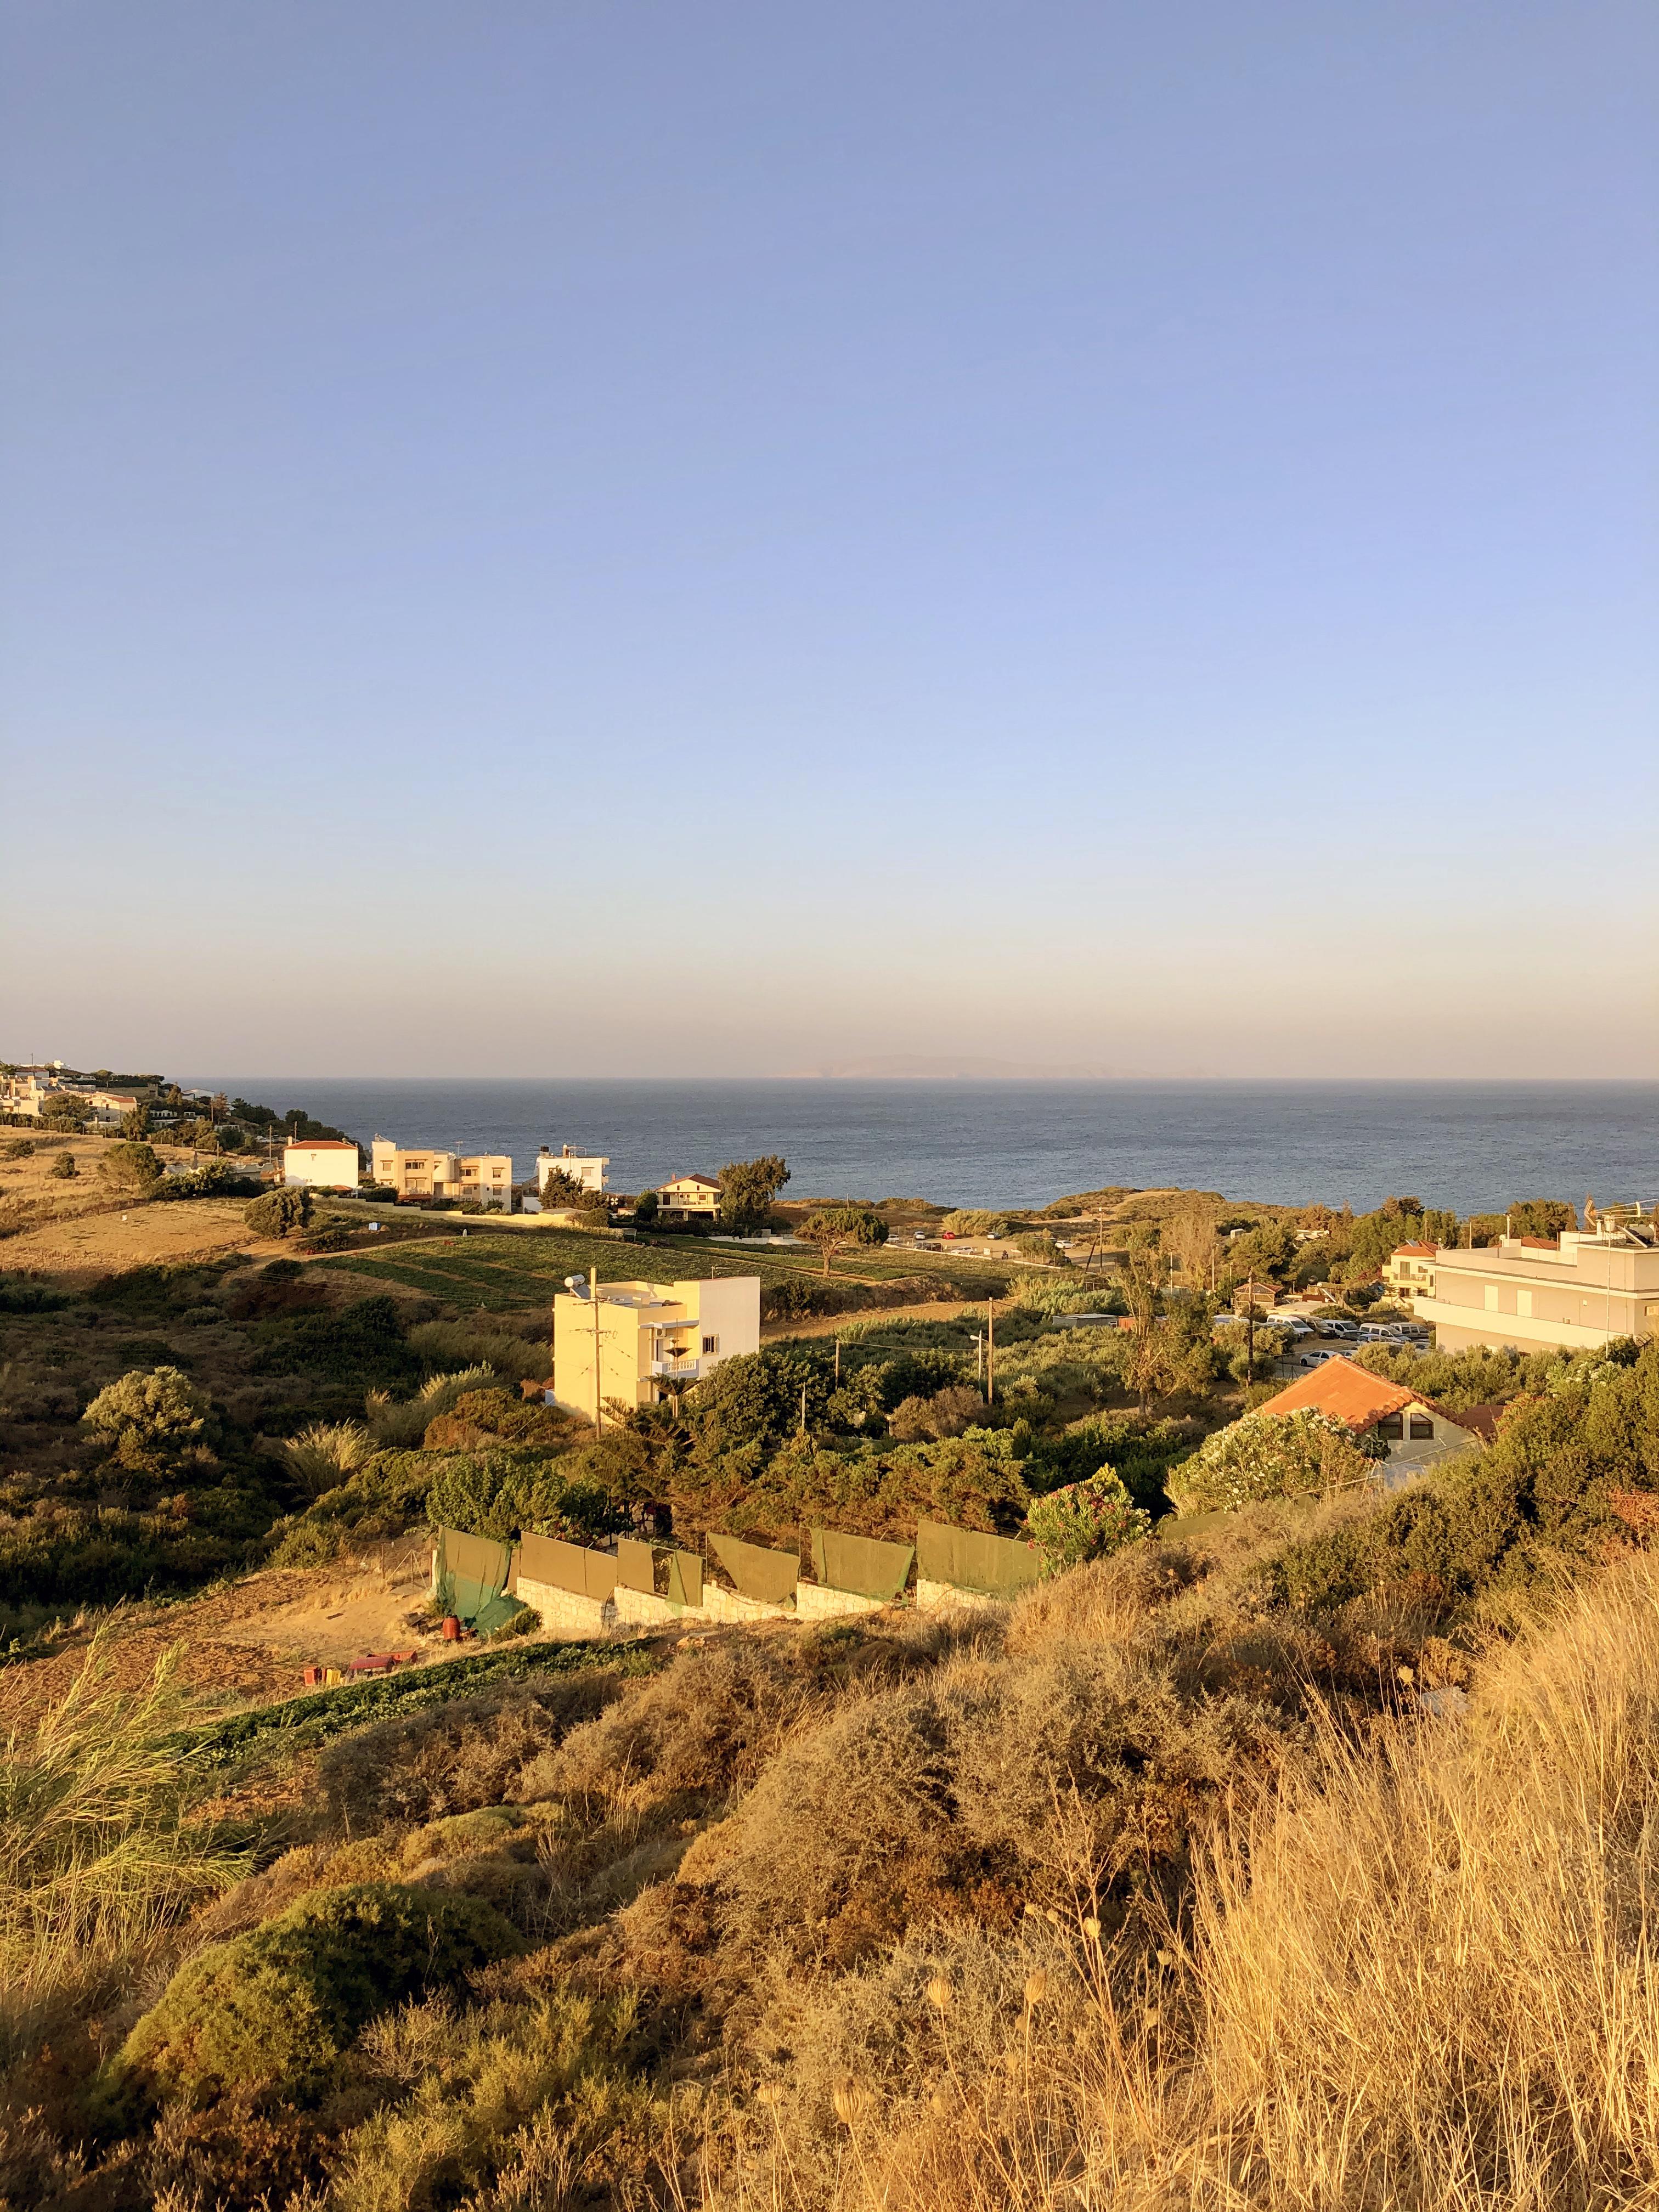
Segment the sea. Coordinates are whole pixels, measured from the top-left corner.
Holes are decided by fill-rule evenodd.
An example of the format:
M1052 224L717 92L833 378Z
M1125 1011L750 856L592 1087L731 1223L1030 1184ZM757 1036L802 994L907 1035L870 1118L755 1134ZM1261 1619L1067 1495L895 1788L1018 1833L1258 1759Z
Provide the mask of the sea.
M522 1180L541 1145L610 1156L610 1188L625 1193L763 1153L782 1153L791 1169L789 1198L919 1198L957 1206L1030 1207L1103 1186L1200 1188L1237 1199L1372 1209L1392 1194L1468 1214L1534 1197L1654 1201L1659 1195L1659 1082L661 1079L404 1079L242 1075L198 1076L195 1084L285 1111L296 1106L365 1143L377 1133L406 1146L510 1153Z

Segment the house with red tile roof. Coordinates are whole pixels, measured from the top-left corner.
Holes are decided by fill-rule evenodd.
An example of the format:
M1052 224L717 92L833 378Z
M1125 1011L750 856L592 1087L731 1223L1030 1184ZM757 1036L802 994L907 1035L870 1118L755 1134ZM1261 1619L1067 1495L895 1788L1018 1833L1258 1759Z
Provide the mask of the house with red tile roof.
M1407 1301L1414 1295L1433 1297L1435 1289L1437 1247L1431 1243L1413 1240L1396 1247L1382 1267L1382 1279L1390 1289Z
M1372 1436L1386 1444L1390 1474L1401 1474L1427 1468L1453 1454L1483 1443L1482 1427L1463 1414L1453 1415L1419 1392L1374 1373L1344 1357L1338 1357L1304 1374L1258 1409L1262 1413L1285 1415L1302 1410L1316 1410L1346 1422L1358 1439Z

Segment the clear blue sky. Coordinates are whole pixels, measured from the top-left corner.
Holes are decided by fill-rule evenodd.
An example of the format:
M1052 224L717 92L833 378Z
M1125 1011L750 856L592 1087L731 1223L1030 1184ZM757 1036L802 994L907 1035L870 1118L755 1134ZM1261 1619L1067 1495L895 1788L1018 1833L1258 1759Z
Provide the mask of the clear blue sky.
M0 1047L94 1062L395 1073L769 1073L891 1054L1228 1073L1659 1073L1655 874L1659 21L1645 0L1003 4L704 5L11 0L3 11L8 968Z

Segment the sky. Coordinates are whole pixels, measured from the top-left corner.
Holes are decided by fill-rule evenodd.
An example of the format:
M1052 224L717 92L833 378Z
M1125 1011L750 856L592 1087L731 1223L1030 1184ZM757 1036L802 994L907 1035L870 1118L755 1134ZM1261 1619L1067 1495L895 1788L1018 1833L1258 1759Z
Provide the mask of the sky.
M1659 21L1644 0L1334 0L844 1L833 9L580 0L286 0L276 9L195 0L6 0L0 10L0 480L6 854L0 1054L101 1065L376 1075L751 1074L908 1066L1258 1076L1659 1075L1656 375L1659 367Z

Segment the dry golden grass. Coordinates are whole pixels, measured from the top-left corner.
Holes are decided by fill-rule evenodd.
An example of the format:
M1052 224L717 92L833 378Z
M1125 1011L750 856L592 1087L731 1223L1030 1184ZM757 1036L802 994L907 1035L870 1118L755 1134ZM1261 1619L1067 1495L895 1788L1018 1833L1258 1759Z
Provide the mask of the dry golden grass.
M712 2146L702 2193L708 2206L1023 2212L1024 2208L1364 2212L1549 2212L1659 2203L1659 1984L1653 1960L1655 1853L1659 1839L1659 1571L1643 1559L1572 1597L1553 1626L1487 1663L1464 1717L1391 1726L1364 1747L1326 1730L1307 1761L1217 1831L1198 1869L1191 1916L1178 1932L1115 1947L1093 1920L1086 1893L1058 1923L1032 1913L1012 1939L969 1929L912 1937L866 1972L778 1994L773 2021L788 2065L736 2110L728 2142Z

